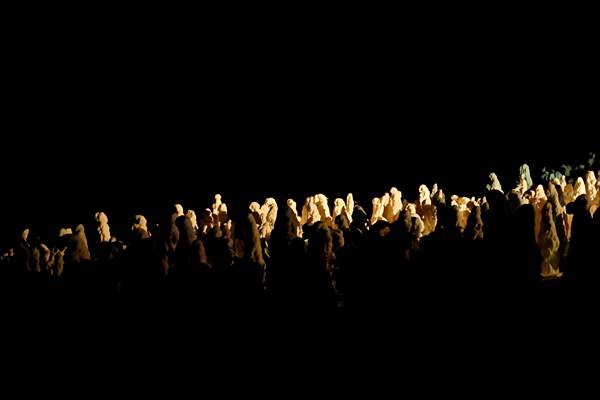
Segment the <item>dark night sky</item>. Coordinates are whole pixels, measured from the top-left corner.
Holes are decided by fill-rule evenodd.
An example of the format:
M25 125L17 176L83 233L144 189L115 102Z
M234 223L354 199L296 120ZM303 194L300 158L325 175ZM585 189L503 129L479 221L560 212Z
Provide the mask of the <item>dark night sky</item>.
M5 201L2 210L4 220L26 213L64 215L75 209L93 212L100 207L119 212L139 212L175 199L205 206L210 193L220 192L229 197L260 200L272 194L283 196L354 191L368 199L395 184L403 191L416 191L416 183L436 181L456 189L482 187L490 170L514 174L521 162L529 162L535 170L545 164L586 157L591 145L578 143L584 137L597 133L596 104L588 99L596 80L591 56L567 43L556 42L546 47L514 39L507 44L498 38L489 41L468 34L454 37L435 35L416 41L399 40L355 41L350 45L320 40L269 41L253 42L240 36L225 44L208 40L190 44L121 42L116 46L105 45L102 40L60 48L39 43L33 57L11 59L11 73L4 76L7 85L2 165ZM556 143L551 134L566 135L565 143ZM9 161L5 154L17 155L18 162ZM514 176L500 176L508 186Z

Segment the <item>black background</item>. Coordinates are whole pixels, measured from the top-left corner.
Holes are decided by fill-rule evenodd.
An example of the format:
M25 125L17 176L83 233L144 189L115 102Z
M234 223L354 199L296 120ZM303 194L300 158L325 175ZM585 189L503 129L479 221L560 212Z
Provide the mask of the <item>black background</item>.
M552 34L527 20L517 25L501 20L488 27L485 21L474 24L419 25L411 27L372 23L373 29L359 24L339 29L325 21L325 31L305 23L267 28L263 25L235 30L225 26L177 31L134 29L116 33L111 25L99 24L90 29L59 26L28 36L24 30L14 32L3 75L2 208L3 233L12 231L18 223L53 227L82 221L101 208L121 222L138 212L149 214L178 201L198 210L210 205L210 196L219 191L228 203L246 207L249 201L275 196L281 202L292 195L300 205L305 196L322 191L331 198L352 191L363 204L395 185L411 199L420 183L438 183L448 192L482 193L490 171L496 171L505 187L513 185L519 165L528 162L536 178L544 166L587 160L587 154L599 147L592 137L597 133L596 64L586 25Z

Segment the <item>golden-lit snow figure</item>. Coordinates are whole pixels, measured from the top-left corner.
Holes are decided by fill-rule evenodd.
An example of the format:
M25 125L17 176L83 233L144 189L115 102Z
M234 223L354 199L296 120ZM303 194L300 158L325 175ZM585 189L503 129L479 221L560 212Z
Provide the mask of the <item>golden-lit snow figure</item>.
M562 189L563 193L567 184L566 179L567 178L563 175L562 174L560 178L554 178L552 181L553 184L558 187L559 185L561 189Z
M547 201L542 208L541 217L541 228L537 236L538 242L542 257L541 275L543 278L560 277L562 274L559 269L560 255L559 256L560 241L556 229L554 221L554 217L551 204Z
M530 203L533 205L535 214L535 234L538 238L540 233L541 228L542 212L543 207L547 203L547 199L543 185L538 185L530 199Z
M503 193L502 187L499 180L497 176L493 171L489 176L490 184L486 186L488 190L495 190L499 191Z
M427 186L423 184L421 185L420 185L418 190L419 192L419 201L417 205L423 206L426 205L431 205L431 195L429 190Z
M310 203L309 206L309 210L307 224L313 224L313 223L321 221L321 215L318 208L315 203Z
M296 202L292 199L288 199L287 202L288 207L289 207L296 218L298 218L297 219L299 223L301 219L298 214L297 210L297 206Z
M300 214L301 222L300 220L301 225L303 225L307 223L309 215L310 209L310 204L314 202L311 196L310 196L306 198L304 203L302 207L301 216Z
M132 226L132 230L140 230L144 232L148 232L147 220L146 219L143 215L136 215L135 218L135 222Z
M586 186L584 181L582 177L578 177L574 186L574 188L573 201L574 201L581 195L587 194L586 193Z
M389 193L385 193L380 199L381 206L382 210L382 215L383 219L390 222L393 217L393 210L391 202L391 197Z
M437 223L437 207L431 204L423 206L422 211L422 216L423 228L422 235L425 236L430 234L435 231Z
M304 206L302 211L301 222L302 226L306 224L310 225L316 222L321 221L321 215L317 206L315 202L315 196L311 196L306 198Z
M332 213L332 219L335 224L335 219L340 215L345 212L345 204L344 200L340 198L336 198L334 201L334 207Z
M346 199L346 208L348 212L348 214L350 218L350 222L352 222L352 217L354 209L355 204L354 200L353 195L352 193L348 193Z
M474 200L467 197L460 197L456 196L458 197L453 201L457 210L457 220L458 226L461 231L464 231L467 225L471 210L469 207L469 203L476 204ZM474 207L473 205L470 207Z
M390 188L390 203L392 212L391 219L388 219L389 222L394 222L398 220L401 211L403 206L402 201L402 192L395 187Z
M202 234L206 234L215 226L214 215L211 209L206 208L202 213L199 222L199 230Z
M563 191L563 195L565 204L568 204L574 201L574 189L573 184L569 183L568 183L564 186Z
M190 209L191 210L187 210L186 215L190 220L191 224L195 231L198 231L199 227L196 214L195 211Z
M251 202L249 206L249 210L250 212L254 217L255 221L258 227L262 222L261 207L259 203L257 202Z
M422 237L424 229L424 224L421 217L417 212L416 204L412 203L406 204L406 209L410 215L413 220L412 224L411 233L418 239Z
M590 211L593 216L596 212L600 207L600 195L599 191L600 187L600 180L595 176L593 171L588 171L586 178L586 190L590 204Z
M378 197L376 197L372 199L372 208L371 225L373 225L378 222L378 221L383 220L383 208L381 203L381 199Z
M296 233L298 237L302 237L303 232L302 229L301 218L298 214L297 210L297 206L296 202L292 199L288 199L287 201L287 205L290 209L293 215L297 220L298 222L298 226L296 232Z
M266 239L270 238L271 233L274 228L277 216L278 207L276 202L274 198L266 198L265 202L261 208L261 215L262 219L259 231L261 238Z
M529 189L529 185L525 176L522 175L519 180L519 182L517 186L516 186L514 190L520 194L521 196L525 194Z
M593 171L588 171L586 174L585 181L586 193L588 197L588 201L593 204L595 200L597 195L597 190L596 186L597 184L597 180Z
M95 218L98 224L97 230L100 238L100 242L109 242L111 238L110 232L110 228L108 224L108 218L104 212L98 212L95 214Z
M320 216L322 222L329 226L331 225L331 217L330 210L328 204L328 200L326 196L322 194L316 194L315 197L315 204L319 212Z
M226 204L222 202L222 198L220 194L216 194L214 197L214 202L212 205L212 210L214 223L218 225L226 223L228 220L228 210Z

